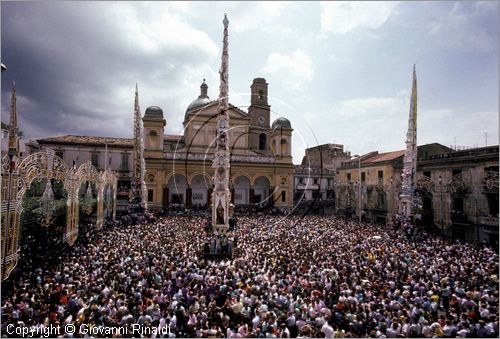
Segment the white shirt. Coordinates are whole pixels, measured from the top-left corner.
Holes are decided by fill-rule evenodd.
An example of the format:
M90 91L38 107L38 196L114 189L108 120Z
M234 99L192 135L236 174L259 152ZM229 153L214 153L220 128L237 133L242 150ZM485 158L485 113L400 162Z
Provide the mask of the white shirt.
M321 332L325 334L325 338L333 338L334 336L334 331L332 327L327 323L329 322L325 322L322 327L321 330Z

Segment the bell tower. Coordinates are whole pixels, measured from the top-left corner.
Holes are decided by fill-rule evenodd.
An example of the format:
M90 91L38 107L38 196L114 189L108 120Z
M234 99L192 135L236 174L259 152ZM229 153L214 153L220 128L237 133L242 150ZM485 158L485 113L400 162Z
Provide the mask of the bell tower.
M251 104L248 111L248 114L251 119L251 124L257 126L264 128L269 128L270 124L269 118L270 116L270 107L268 103L268 84L264 78L255 78L251 86Z
M270 106L268 103L268 84L264 78L255 78L251 86L251 104L248 110L248 115L250 118L250 127L249 144L251 149L266 153L269 151L269 140L270 118Z

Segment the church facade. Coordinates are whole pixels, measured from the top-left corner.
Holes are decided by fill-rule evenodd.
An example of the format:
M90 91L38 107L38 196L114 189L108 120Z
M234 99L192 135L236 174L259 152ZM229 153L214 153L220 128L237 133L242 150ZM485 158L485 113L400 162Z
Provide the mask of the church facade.
M217 106L218 100L210 100L207 83L203 82L200 87L200 95L190 103L185 112L183 124L184 129L182 135L169 135L164 133L168 120L160 107L152 106L147 108L143 117L144 155L146 166L145 182L147 187L148 203L151 209L163 209L175 206L190 208L204 208L210 206L213 175L212 161L215 150ZM271 112L268 100L268 84L264 78L255 78L252 83L250 105L247 112L231 104L228 113L230 120L229 124L230 174L230 187L232 194L232 202L237 208L243 206L263 208L272 206L278 208L291 208L293 203L293 191L292 134L293 130L290 121L282 117L271 122Z

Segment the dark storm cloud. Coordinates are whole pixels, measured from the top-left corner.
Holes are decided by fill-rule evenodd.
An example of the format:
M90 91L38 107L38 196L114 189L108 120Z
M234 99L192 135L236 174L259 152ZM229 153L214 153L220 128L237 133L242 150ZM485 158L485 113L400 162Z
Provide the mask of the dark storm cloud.
M192 45L161 44L161 38L156 39L160 44L148 48L149 38L141 39L141 35L156 37L154 32L143 32L139 23L149 20L149 14L141 15L135 8L128 11L116 3L62 3L58 2L42 3L3 3L2 4L2 61L9 69L2 74L2 121L8 121L7 111L10 106L10 91L12 80L16 82L18 97L18 109L21 127L25 132L26 137L41 137L58 134L76 134L129 136L131 132L133 94L135 82L146 83L151 87L165 86L166 79L170 85L180 82L187 68L199 65L207 55L207 49L198 49ZM138 26L137 32L132 32L130 24ZM156 100L163 102L168 99L157 97ZM130 93L120 92L123 88Z

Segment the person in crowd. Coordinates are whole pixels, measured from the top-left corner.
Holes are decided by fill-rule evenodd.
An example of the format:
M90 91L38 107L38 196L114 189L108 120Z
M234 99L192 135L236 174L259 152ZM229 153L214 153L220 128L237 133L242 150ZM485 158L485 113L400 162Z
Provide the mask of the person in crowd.
M209 252L229 246L224 239L213 240L206 230L206 217L198 215L170 215L159 217L147 215L128 215L115 222L109 221L102 230L89 232L89 236L60 255L61 259L49 265L22 270L18 277L2 290L1 326L3 335L7 336L7 326L11 324L33 328L67 324L103 327L119 326L129 330L125 337L131 336L134 324L147 328L169 328L169 332L159 332L155 337L254 337L259 338L324 337L330 338L351 337L397 338L404 337L499 337L498 310L498 255L489 247L477 244L459 243L422 233L413 242L405 229L390 224L383 226L331 216L291 216L269 215L239 217L234 236L237 255L219 260L208 259L203 256L205 243L210 244ZM77 331L73 337L86 336Z

